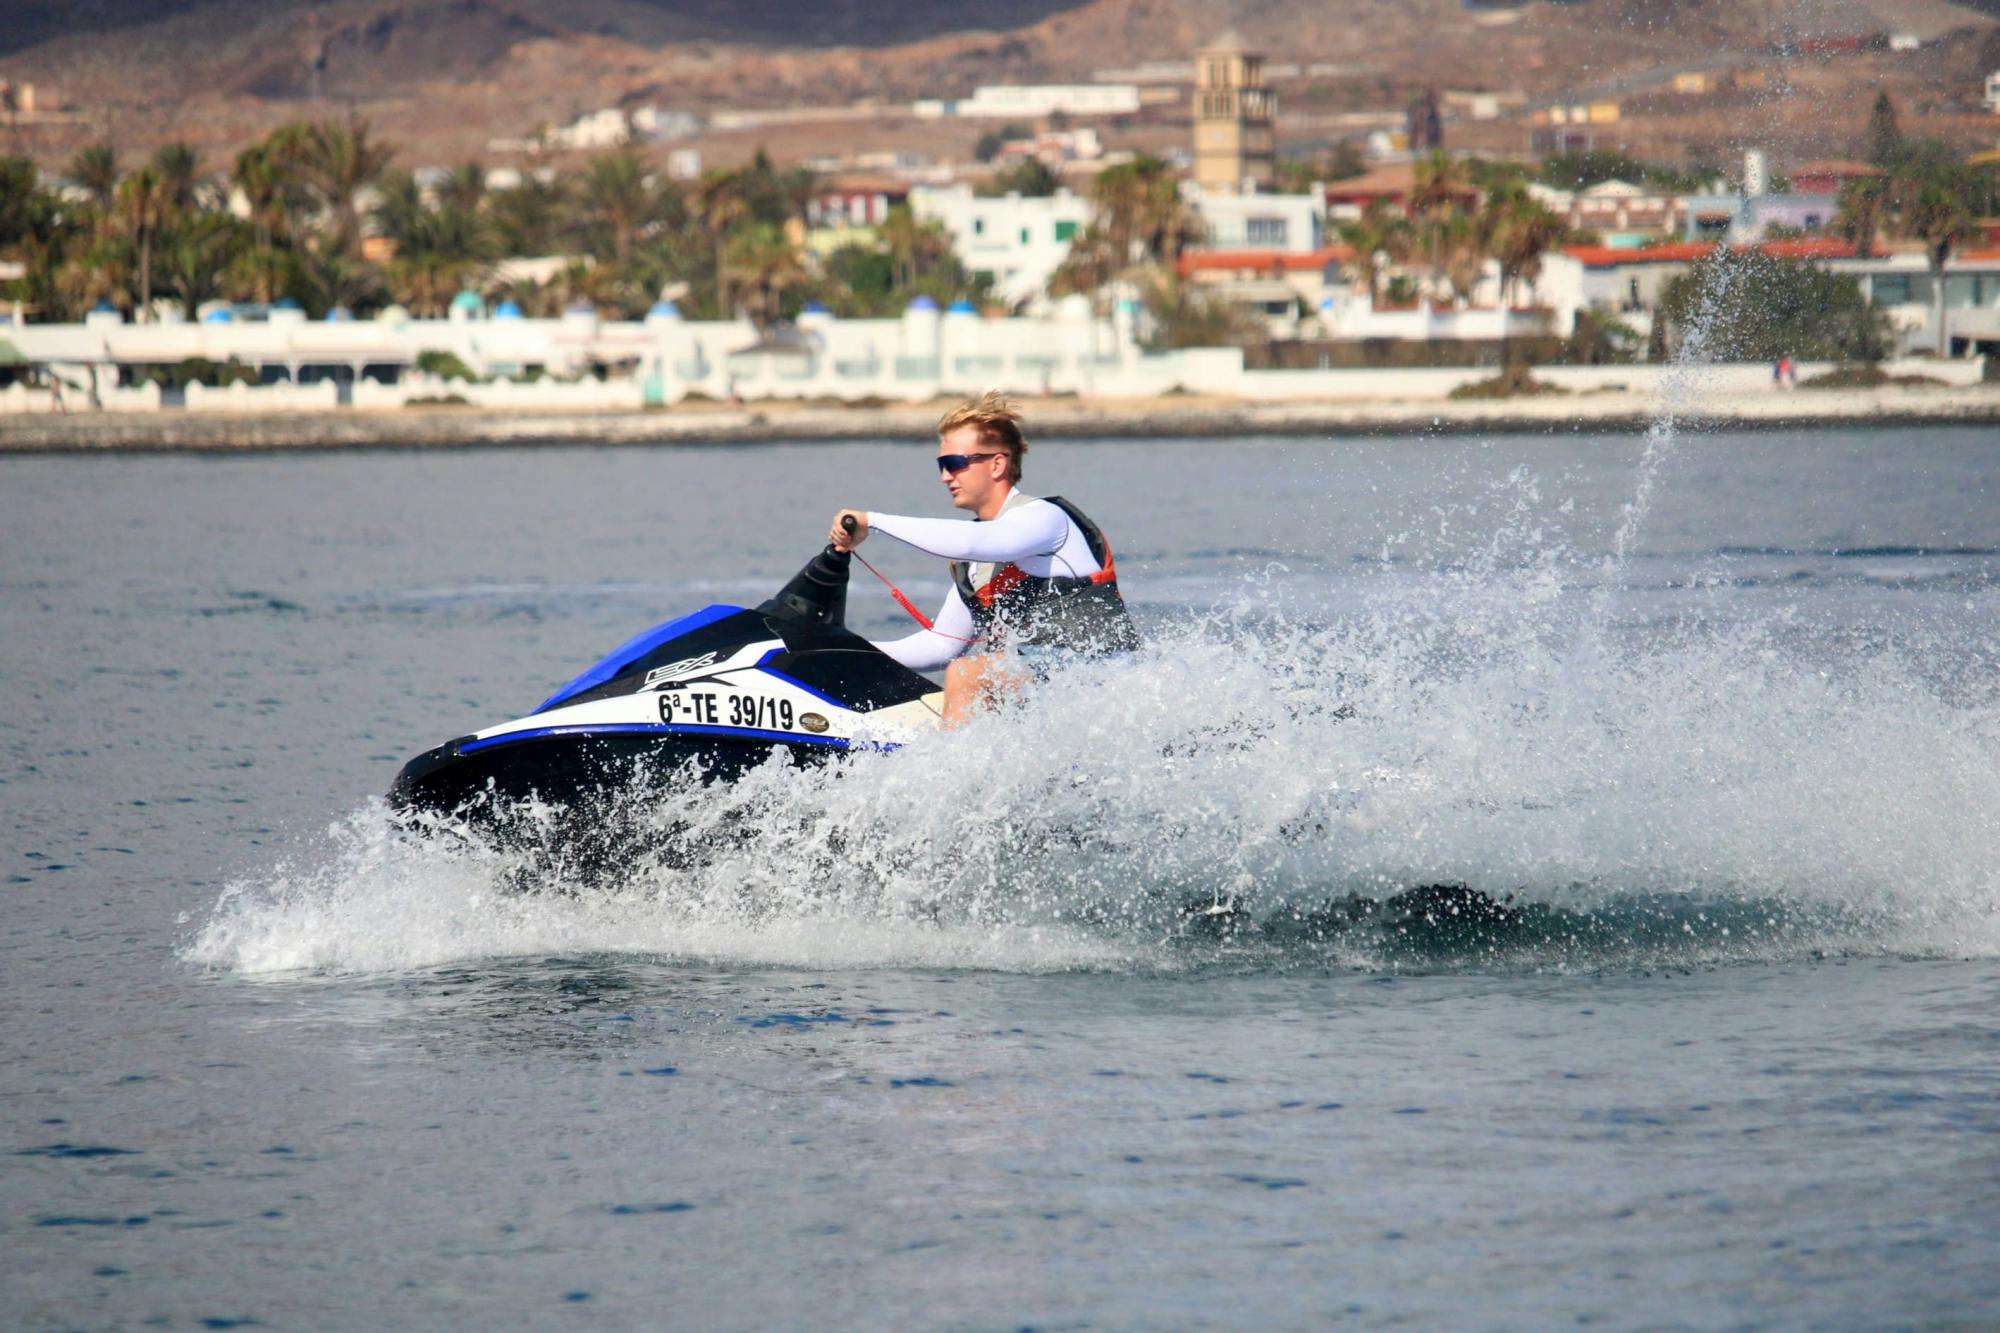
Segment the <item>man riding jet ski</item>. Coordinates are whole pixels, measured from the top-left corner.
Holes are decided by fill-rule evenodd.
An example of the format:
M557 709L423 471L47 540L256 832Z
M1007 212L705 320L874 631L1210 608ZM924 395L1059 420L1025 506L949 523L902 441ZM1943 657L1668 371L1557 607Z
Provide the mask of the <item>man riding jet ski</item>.
M918 550L948 561L953 584L934 622L896 595L922 629L905 638L877 645L907 666L922 670L945 669L944 726L953 726L995 695L1019 684L1018 663L1037 675L1079 657L1127 652L1139 646L1137 634L1120 594L1111 550L1101 531L1077 506L1059 497L1035 498L1019 488L1027 446L1018 410L1001 394L989 393L948 411L939 423L936 468L954 507L974 514L974 524L845 509L837 514L828 539L836 551L851 552L876 530Z
M1095 525L1065 500L1036 500L1014 489L1026 444L1011 404L991 394L948 412L940 424L939 475L958 505L982 521L967 525L844 510L836 519L829 544L773 598L752 610L716 605L640 634L556 692L531 714L448 742L408 762L389 792L397 809L448 813L531 797L559 805L691 761L710 779L728 780L779 750L798 763L858 746L889 749L961 716L1000 687L1019 681L1007 663L1017 658L1039 675L1068 657L1129 650L1138 640L1118 592L1109 548ZM875 645L843 627L851 553L873 527L952 561L953 588L935 625L890 585L898 601L924 628L908 638ZM951 662L944 692L913 668L935 669Z

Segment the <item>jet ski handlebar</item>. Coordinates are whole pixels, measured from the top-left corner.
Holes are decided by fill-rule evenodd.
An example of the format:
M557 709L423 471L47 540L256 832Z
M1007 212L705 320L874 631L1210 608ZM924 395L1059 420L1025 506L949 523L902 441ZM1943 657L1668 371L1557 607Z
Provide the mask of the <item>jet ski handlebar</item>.
M851 553L837 550L830 542L774 597L757 608L765 614L801 619L832 627L843 627L848 577L851 565ZM852 515L843 517L842 530L851 534L857 529Z

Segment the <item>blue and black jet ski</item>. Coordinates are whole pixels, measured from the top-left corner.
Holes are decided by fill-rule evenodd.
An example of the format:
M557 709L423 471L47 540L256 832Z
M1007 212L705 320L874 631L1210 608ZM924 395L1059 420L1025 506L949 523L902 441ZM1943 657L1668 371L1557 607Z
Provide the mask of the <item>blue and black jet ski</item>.
M558 690L530 714L449 741L407 762L388 793L391 804L401 812L474 813L524 799L569 806L595 793L621 790L638 778L691 764L708 780L727 780L779 753L801 764L856 747L891 748L938 726L943 698L938 686L843 627L851 556L828 545L772 598L753 609L714 604L632 638Z

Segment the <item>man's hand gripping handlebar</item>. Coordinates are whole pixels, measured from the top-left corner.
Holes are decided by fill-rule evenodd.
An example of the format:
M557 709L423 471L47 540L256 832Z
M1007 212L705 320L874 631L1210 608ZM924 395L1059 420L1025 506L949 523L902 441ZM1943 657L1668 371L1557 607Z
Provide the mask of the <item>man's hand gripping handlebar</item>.
M829 541L835 550L842 553L851 552L865 540L869 534L866 512L843 508L837 514L829 532Z

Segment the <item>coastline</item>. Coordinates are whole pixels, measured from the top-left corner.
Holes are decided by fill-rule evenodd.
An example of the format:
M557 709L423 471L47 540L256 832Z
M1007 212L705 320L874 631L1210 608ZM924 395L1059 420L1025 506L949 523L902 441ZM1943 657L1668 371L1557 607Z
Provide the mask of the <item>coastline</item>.
M0 416L0 454L492 448L537 445L759 444L929 437L943 403L939 402L866 407L776 401L629 411L528 413L457 407L283 414L87 413ZM1192 395L1138 399L1024 398L1027 425L1036 438L1058 440L1250 436L1414 436L1473 433L1553 434L1643 431L1667 406L1655 392L1608 391L1488 400L1369 400L1260 402ZM1893 386L1872 389L1742 393L1692 393L1673 409L1678 420L1706 428L1779 429L1872 425L2000 424L2000 383L1956 388Z

